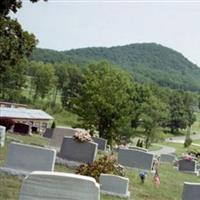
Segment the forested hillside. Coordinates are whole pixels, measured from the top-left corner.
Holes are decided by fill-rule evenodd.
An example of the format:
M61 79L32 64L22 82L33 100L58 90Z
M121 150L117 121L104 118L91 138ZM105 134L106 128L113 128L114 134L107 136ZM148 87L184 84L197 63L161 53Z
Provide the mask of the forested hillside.
M135 80L142 82L155 82L162 86L167 86L172 88L189 90L194 91L200 91L200 69L186 58L180 53L164 46L152 43L144 43L142 44L134 44L122 46L118 46L109 48L86 48L78 49L67 51L58 51L43 49L36 49L32 55L31 54L30 60L40 61L53 63L57 62L61 62L65 61L83 66L91 62L102 60L107 60L111 63L119 66L130 71L134 76Z

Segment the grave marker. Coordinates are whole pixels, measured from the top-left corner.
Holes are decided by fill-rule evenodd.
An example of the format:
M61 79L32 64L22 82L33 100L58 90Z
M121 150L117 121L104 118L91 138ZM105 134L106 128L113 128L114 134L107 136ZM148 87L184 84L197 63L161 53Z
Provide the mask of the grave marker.
M73 174L68 173L50 172L34 172L24 179L20 193L19 200L51 200L49 199L56 200L60 199L65 200L100 200L100 192L99 185L94 178L90 177Z

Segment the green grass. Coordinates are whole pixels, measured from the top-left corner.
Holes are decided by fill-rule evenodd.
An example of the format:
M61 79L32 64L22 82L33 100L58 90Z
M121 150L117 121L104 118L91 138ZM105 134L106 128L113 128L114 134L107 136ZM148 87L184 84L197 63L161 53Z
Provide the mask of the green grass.
M184 148L184 145L182 144L176 143L164 142L160 144L175 148L176 150L176 154L175 152L176 156L180 157L183 153L184 153L188 151L189 151L190 147L188 148Z
M156 151L162 149L162 147L155 145L157 144L152 144L148 149L148 151Z
M196 132L200 131L200 122L199 124L200 120L200 113L198 112L195 113L196 117L196 120L192 126L192 131L195 132Z
M76 126L77 120L77 115L74 114L67 111L61 111L63 112L52 114L52 115L56 120L56 124L59 125L68 126L72 126L72 128L75 124Z

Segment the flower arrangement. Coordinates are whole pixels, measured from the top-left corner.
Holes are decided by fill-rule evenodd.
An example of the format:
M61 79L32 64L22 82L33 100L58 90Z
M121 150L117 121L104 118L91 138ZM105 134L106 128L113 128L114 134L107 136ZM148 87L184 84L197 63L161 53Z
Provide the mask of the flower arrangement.
M182 158L182 159L190 161L193 161L194 159L194 157L192 155L188 154L187 155L183 155Z
M80 142L82 142L93 141L91 136L88 131L84 130L79 130L74 134L73 138Z
M85 164L81 165L76 169L76 173L81 175L90 176L96 179L97 182L99 182L99 178L101 174L101 173L112 174L121 176L125 176L124 166L118 165L116 160L115 156L110 155L110 156L105 155L101 157L97 160L93 162L95 163L89 164Z

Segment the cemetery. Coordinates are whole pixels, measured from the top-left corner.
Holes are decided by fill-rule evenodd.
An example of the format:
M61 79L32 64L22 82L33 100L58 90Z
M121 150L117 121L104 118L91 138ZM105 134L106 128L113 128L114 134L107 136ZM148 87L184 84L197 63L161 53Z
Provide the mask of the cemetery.
M198 21L199 5L186 2L176 2L165 1L163 5L158 1L85 0L70 1L66 0L0 0L0 200L167 200L200 200L200 73Z
M174 155L170 154L165 154L155 155L151 150L145 151L132 145L133 148L120 148L113 155L110 151L110 158L106 156L108 152L106 149L107 141L99 138L90 137L87 132L79 129L75 129L63 128L62 132L53 133L51 137L47 137L44 135L34 135L30 136L24 135L14 135L16 139L20 138L23 143L13 142L13 133L8 133L3 129L3 135L7 135L7 139L0 137L5 144L1 146L0 153L0 178L5 185L0 191L3 199L15 198L21 200L29 200L29 197L40 200L45 198L50 199L54 199L62 197L64 199L73 198L79 200L83 199L87 200L99 200L124 199L137 200L145 198L144 194L149 195L148 199L153 200L169 199L173 200L175 196L183 200L187 200L191 199L197 200L199 196L199 187L197 161L188 156L181 155L186 152L182 146L180 153ZM69 168L64 164L56 164L56 156L68 161L75 161L80 164L73 168ZM155 166L159 166L159 174L161 181L158 189L153 183ZM10 189L2 194L3 189L8 184L13 184L13 194L9 193ZM51 146L51 140L60 140L62 134L62 143L58 142L59 148ZM171 190L171 194L167 197L160 195L164 190ZM99 174L95 177L93 169L99 170ZM98 150L98 145L95 141L99 142L103 146ZM141 183L141 175L144 170L144 179ZM102 169L98 166L103 166L103 162L107 163ZM116 167L114 172L112 166L110 169L111 164ZM156 159L161 164L154 164ZM31 140L35 141L34 145L31 145ZM91 165L91 169L87 167L87 163ZM105 174L106 167L110 168ZM74 136L70 131L74 130ZM104 158L101 156L106 152ZM82 189L77 191L77 187ZM163 184L163 182L167 183L170 185ZM175 144L167 144L170 146ZM83 172L87 169L87 173ZM37 196L34 192L37 191Z

